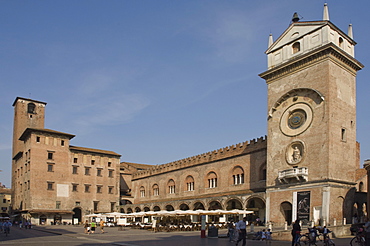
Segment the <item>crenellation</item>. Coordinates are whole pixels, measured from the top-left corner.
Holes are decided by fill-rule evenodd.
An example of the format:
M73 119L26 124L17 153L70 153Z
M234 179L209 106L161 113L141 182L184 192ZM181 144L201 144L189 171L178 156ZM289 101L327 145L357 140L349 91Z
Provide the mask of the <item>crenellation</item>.
M262 136L262 137L248 141L247 141L222 148L194 156L159 165L157 165L152 169L150 169L154 171L149 172L139 171L133 175L133 178L143 178L149 175L158 174L167 172L183 168L188 167L204 164L213 161L221 160L227 158L239 155L248 153L256 150L259 148L266 148L266 136Z

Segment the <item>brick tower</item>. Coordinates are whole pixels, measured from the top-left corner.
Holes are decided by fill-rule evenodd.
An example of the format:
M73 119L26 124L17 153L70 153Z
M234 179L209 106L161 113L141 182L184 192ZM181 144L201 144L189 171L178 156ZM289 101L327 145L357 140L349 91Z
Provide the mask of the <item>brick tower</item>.
M291 24L279 38L273 43L270 35L269 46L266 52L268 59L268 70L260 75L266 81L268 88L268 125L266 203L267 214L267 220L282 225L285 221L290 222L300 218L304 223L310 222L331 224L335 219L339 223L345 218L350 219L351 204L347 201L355 184L355 169L358 168L356 134L356 73L364 66L354 58L354 43L351 24L346 34L329 21L329 12L325 3L323 21L299 21L298 14L294 14Z

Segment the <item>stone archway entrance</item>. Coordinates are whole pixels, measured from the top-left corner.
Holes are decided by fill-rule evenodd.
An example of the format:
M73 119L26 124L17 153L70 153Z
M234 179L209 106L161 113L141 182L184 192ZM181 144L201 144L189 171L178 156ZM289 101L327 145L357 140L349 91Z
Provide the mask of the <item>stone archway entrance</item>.
M257 222L257 224L264 224L265 220L266 212L266 206L264 201L260 198L256 197L253 197L249 199L247 203L247 210L251 210L255 212L252 214L248 214L247 217L249 222Z
M81 221L81 209L79 208L75 208L73 209L72 224L74 225L78 225Z
M284 219L288 224L289 225L293 224L292 223L292 204L289 202L283 202L282 204L281 202L280 208L282 213L284 217Z

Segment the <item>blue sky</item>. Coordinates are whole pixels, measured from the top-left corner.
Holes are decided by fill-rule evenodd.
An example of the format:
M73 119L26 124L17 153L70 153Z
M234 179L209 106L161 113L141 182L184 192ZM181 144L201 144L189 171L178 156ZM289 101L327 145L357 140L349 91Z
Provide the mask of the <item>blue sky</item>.
M161 164L192 156L260 137L266 135L267 97L267 86L258 74L267 70L267 61L264 52L267 48L270 31L276 39L289 26L292 15L295 11L306 21L322 19L324 1L291 0L197 1L143 0L133 1L95 0L73 1L69 0L39 1L0 0L0 110L0 178L1 182L10 188L11 180L11 155L13 112L12 102L18 96L47 102L45 128L76 134L71 145L111 150L122 155L121 161L151 164ZM357 75L357 138L361 145L361 163L370 157L369 105L370 73L368 67L370 63L369 48L370 3L364 0L355 2L329 0L330 21L347 33L348 24L352 23L356 48L356 58L366 66Z

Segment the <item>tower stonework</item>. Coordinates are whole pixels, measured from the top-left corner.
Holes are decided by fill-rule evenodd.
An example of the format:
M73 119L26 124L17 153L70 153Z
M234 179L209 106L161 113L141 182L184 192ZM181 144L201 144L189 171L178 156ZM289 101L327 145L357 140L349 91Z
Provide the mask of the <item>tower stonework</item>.
M332 224L334 220L341 221L345 218L350 219L351 204L347 204L346 200L353 190L355 183L355 171L358 167L357 157L356 130L356 73L364 66L354 58L354 50L355 42L351 36L344 33L328 20L321 21L309 21L301 22L295 19L288 28L276 41L271 44L266 52L268 59L268 70L260 75L266 81L268 88L268 141L267 145L266 220L277 224L290 223L299 218L305 223L311 221Z
M13 159L16 154L23 150L23 142L19 138L27 128L40 128L40 129L44 128L45 113L45 109L46 103L44 102L18 97L17 97L13 103L14 111L14 116L13 139Z

